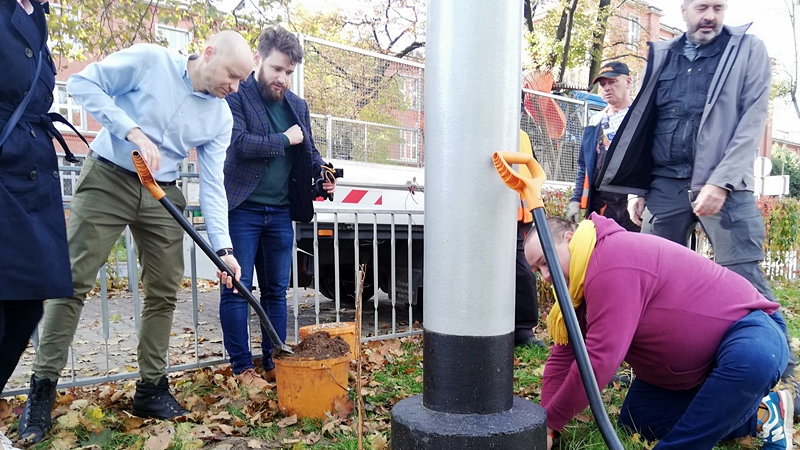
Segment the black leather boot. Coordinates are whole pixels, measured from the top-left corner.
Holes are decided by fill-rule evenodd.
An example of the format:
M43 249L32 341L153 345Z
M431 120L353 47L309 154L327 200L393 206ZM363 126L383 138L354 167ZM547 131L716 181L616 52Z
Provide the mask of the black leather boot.
M56 393L56 383L46 379L38 379L32 376L30 382L30 392L21 417L19 423L18 427L20 439L25 445L29 445L40 442L50 429L52 425L51 411L53 407Z
M147 418L155 418L164 420L182 416L188 413L171 394L166 376L162 376L156 383L150 383L142 381L137 382L132 408L132 413L137 416Z

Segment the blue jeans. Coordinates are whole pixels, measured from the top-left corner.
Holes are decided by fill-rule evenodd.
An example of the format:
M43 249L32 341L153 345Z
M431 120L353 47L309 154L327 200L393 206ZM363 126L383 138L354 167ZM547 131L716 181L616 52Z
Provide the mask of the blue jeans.
M287 314L286 293L291 272L293 230L289 207L285 206L274 207L254 204L246 202L229 212L229 229L235 256L242 269L240 282L252 291L254 266L257 273L261 304L280 338L285 341L286 336ZM254 367L248 343L249 339L248 330L249 308L246 300L241 295L223 287L220 304L220 317L223 334L223 341L235 374L239 374L246 370ZM268 370L274 367L271 356L273 346L262 325L262 344L264 369Z
M776 383L787 364L788 356L788 347L785 335L785 322L778 311L770 317L761 311L754 311L731 326L722 339L714 359L714 368L701 386L683 391L668 390L637 379L633 382L624 402L620 414L620 423L638 432L648 440L661 439L655 449L710 449L720 441L756 434L756 411L762 399Z

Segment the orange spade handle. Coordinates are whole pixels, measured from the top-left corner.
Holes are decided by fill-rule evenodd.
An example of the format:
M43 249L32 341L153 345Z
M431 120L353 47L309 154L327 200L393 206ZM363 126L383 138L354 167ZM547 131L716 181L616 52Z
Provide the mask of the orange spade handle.
M517 192L524 201L527 209L531 210L545 207L541 195L541 189L546 179L546 175L542 167L532 156L517 152L494 152L492 156L493 163L500 177L506 185ZM511 167L511 164L524 164L531 173L531 177L521 175Z
M146 162L138 150L133 150L131 154L135 169L143 186L147 188L155 199L160 201L166 195L162 188L158 184L153 177L151 172Z

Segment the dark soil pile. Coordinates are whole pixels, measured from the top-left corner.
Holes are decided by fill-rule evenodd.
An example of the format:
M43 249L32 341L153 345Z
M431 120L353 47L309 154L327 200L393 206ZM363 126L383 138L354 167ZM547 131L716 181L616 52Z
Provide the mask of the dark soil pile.
M322 359L334 358L347 355L350 350L349 346L340 336L331 337L330 334L324 331L319 331L309 335L298 344L293 347L294 355L285 355L284 358L307 358L319 360Z

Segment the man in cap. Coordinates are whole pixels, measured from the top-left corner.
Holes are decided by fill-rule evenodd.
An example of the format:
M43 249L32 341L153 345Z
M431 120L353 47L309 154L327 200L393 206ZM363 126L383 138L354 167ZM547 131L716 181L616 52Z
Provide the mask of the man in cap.
M608 104L604 110L595 114L590 118L588 126L584 130L578 162L578 169L573 194L567 209L567 218L578 223L585 216L580 213L584 208L586 217L593 211L612 219L629 231L639 231L639 227L630 220L627 210L627 196L623 194L598 191L596 176L607 151L632 102L630 91L632 83L628 66L620 61L612 61L602 66L597 77L593 80L592 84L598 83L603 100Z

